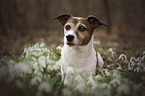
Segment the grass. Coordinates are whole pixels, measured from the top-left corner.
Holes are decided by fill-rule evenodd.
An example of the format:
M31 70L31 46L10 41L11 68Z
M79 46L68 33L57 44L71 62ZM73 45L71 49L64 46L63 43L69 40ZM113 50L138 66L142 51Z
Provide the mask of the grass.
M13 89L17 92L18 89L20 93L14 93L15 95L32 96L34 95L39 96L95 96L136 96L140 95L140 96L145 94L145 51L142 52L142 55L138 56L139 57L132 56L128 54L123 53L119 54L116 53L116 47L109 46L109 47L100 46L100 41L95 41L94 47L103 57L103 61L104 63L101 69L98 69L97 74L92 74L92 76L88 78L83 74L78 74L72 73L72 78L73 79L69 80L68 85L64 85L62 80L61 82L60 66L58 62L60 58L60 53L62 46L59 46L53 50L49 49L43 41L33 44L27 45L24 49L23 55L18 57L14 56L8 57L4 57L0 59L0 77L1 85L9 87L7 89L3 89L6 93L9 89ZM73 71L72 67L67 70L69 71ZM4 91L3 94L5 94Z

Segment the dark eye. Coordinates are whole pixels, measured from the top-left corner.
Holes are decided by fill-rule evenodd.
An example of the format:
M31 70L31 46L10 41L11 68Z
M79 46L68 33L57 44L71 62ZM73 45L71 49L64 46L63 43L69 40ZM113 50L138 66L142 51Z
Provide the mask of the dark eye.
M66 25L65 28L66 30L70 30L71 28L71 26L70 25Z
M87 29L83 26L79 26L78 29L80 31L85 31Z

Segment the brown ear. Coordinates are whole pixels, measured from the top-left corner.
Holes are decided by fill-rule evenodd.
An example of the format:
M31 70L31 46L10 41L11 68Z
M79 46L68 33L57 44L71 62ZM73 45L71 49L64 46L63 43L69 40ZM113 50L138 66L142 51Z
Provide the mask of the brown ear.
M103 21L102 21L96 17L92 15L91 15L87 17L88 22L89 21L92 31L96 28L97 28L102 25L107 26L109 25Z
M72 18L72 15L68 14L62 14L64 15L60 15L56 17L53 18L59 20L62 25L64 26L67 21L71 16Z

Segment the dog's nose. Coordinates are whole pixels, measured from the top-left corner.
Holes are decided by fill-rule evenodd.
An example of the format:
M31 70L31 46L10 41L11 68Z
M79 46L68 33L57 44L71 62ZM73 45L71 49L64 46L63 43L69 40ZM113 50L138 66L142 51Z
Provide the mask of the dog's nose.
M74 36L72 35L67 35L66 37L68 42L69 40L69 42L73 40L74 38Z

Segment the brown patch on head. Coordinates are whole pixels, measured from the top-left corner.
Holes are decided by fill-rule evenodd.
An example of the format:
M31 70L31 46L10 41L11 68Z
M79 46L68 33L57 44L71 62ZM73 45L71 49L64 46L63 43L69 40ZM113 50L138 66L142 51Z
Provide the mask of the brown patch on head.
M81 43L78 45L82 46L87 45L89 42L92 36L92 33L90 24L88 20L86 19L88 18L76 17L72 17L71 19L70 17L66 23L66 25L69 24L73 24L74 25L72 30L73 30L77 37Z

